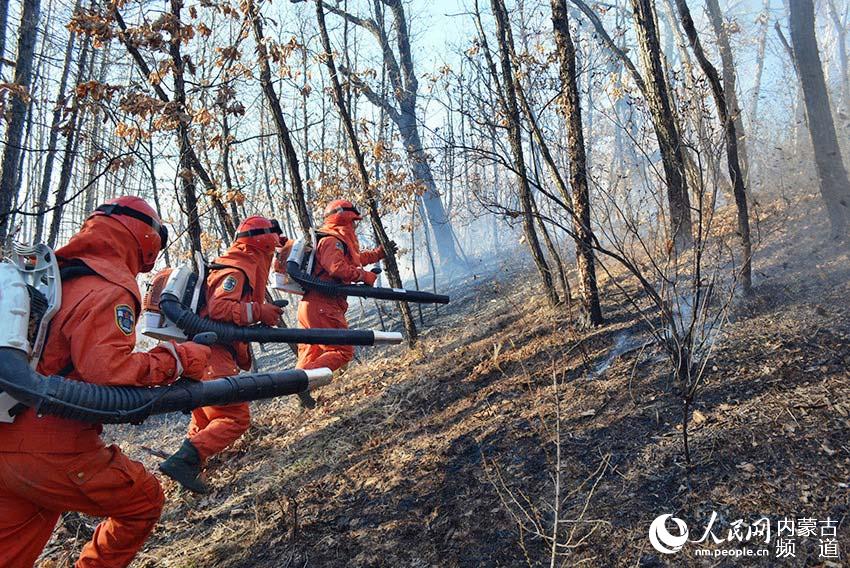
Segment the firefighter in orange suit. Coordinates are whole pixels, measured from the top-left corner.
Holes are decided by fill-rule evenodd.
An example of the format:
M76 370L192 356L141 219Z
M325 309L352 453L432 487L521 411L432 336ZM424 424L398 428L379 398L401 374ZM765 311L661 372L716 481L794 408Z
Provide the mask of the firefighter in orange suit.
M77 511L92 516L107 517L96 529L91 541L85 545L75 567L80 568L128 566L158 521L164 501L159 481L139 463L127 458L116 445L106 446L100 437L102 426L50 416L39 416L31 409L25 409L12 424L0 423L0 566L7 568L31 568L40 554L63 511ZM170 384L181 375L199 379L207 366L210 348L192 343L164 344L146 353L135 352L135 322L142 304L136 278L138 273L151 271L168 235L155 211L143 199L122 196L99 207L67 245L55 251L64 273L61 308L54 317L37 371L45 375L56 374L93 384L117 386L149 386Z
M277 325L282 312L281 308L265 301L266 286L275 249L285 245L286 241L277 222L260 216L248 217L239 227L234 244L211 265L213 269L207 279L206 306L200 311L200 315L214 320L244 326L260 323L270 326ZM204 493L210 491L201 474L206 460L231 445L250 427L250 414L248 402L229 405L198 408L193 411L187 437L178 451L160 465L161 471L193 492ZM210 363L203 380L208 380L237 374L239 369L250 370L252 361L249 344L245 343L213 346Z
M378 275L362 267L377 262L386 257L383 247L372 250L361 250L356 234L356 223L363 219L356 207L348 200L335 200L328 204L324 212L325 220L319 231L313 275L320 279L340 284L348 284L360 282L373 286ZM298 321L301 328L325 328L348 329L348 324L345 316L348 305L346 297L331 297L311 289L303 297L298 308ZM353 358L354 350L352 346L340 345L311 345L301 344L299 348L299 354L297 368L310 369L325 367L335 371L343 367ZM390 245L395 252L396 246L391 240Z

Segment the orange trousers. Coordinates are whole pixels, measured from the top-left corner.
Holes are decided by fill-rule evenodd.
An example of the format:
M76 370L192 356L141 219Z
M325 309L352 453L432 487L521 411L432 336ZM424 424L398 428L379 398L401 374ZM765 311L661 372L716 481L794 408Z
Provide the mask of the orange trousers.
M347 303L334 298L307 295L299 304L298 311L298 320L300 327L305 329L320 328L348 329L348 325L345 315L347 308ZM344 366L352 360L354 355L354 347L349 345L315 345L299 344L297 368L309 370L324 367L336 371Z
M61 514L66 511L77 511L87 515L107 518L96 529L91 541L85 545L76 564L75 568L116 568L128 566L153 529L160 516L164 502L164 497L158 480L139 463L131 460L115 445L91 451L65 454L21 453L0 453L0 565L4 568L31 568L47 543Z
M238 403L233 405L204 407L193 410L187 436L200 455L201 459L205 461L210 457L224 450L244 434L250 426L250 412L248 403ZM230 351L221 346L214 346L211 351L210 363L205 374L205 380L210 380L226 376L233 376L239 374L239 369Z

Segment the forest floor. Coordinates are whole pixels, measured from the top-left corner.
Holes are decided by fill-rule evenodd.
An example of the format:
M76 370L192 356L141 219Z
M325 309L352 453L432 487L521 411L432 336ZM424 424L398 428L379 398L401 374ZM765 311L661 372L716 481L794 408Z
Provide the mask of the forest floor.
M304 413L289 399L254 404L254 424L246 436L209 465L213 494L197 498L164 480L167 502L163 518L133 567L194 567L379 566L432 567L549 565L550 545L533 532L552 533L557 438L560 429L560 566L722 566L739 563L727 557L695 557L697 548L769 549L769 556L740 559L742 565L841 566L850 550L847 521L850 474L850 386L847 359L850 354L850 257L823 247L827 227L816 195L792 201L777 201L762 207L760 229L764 242L756 251L754 296L736 306L717 343L691 424L692 471L682 465L681 403L658 347L631 348L650 340L645 328L610 281L602 281L606 325L589 331L574 330L567 310L549 308L527 267L492 266L452 288L453 304L436 315L429 306L423 336L416 349L386 348L372 353L319 392L320 407ZM701 538L714 511L718 517L711 532L723 540L739 518L746 526L764 516L771 521L770 545L686 544L682 551L667 556L654 551L647 534L652 520L664 513L686 520L694 540ZM158 460L142 447L172 452L183 436L186 420L173 418L152 420L145 428L114 428L107 431L132 456L154 468ZM819 533L795 536L795 556L779 560L775 548L777 523L785 517L836 521L840 559L819 559ZM91 528L92 520L68 515L50 545L45 566L63 566Z

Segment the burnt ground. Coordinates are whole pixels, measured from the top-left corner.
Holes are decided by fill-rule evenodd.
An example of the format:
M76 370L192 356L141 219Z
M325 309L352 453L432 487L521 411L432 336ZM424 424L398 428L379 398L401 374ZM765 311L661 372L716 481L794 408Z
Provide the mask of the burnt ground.
M390 348L360 353L362 360L320 392L321 407L302 414L290 399L254 404L255 422L247 436L209 465L213 494L198 499L164 480L168 503L161 522L134 567L436 566L490 566L549 565L550 545L536 533L552 534L556 470L560 470L559 565L614 566L843 565L850 548L846 519L850 478L850 410L847 359L850 340L848 254L823 246L826 229L817 199L811 196L792 202L776 202L761 211L762 244L756 254L754 297L739 302L715 347L691 423L692 469L684 467L681 437L681 404L658 346L643 346L649 335L613 285L603 283L607 325L587 332L573 327L568 310L548 308L527 269L487 268L452 291L457 300L438 314L426 310L427 327L416 349ZM734 519L752 521L767 515L774 527L783 516L838 520L839 560L820 560L817 535L796 538L795 558L779 560L771 537L770 558L698 558L693 544L668 557L650 547L647 528L658 515L669 513L688 522L692 538L700 537L713 511L717 513L716 536L725 537ZM109 429L129 454L154 468L157 461L143 446L171 452L184 434L185 417L152 420L146 427ZM69 515L51 543L43 566L64 566L93 521ZM612 346L629 345L619 357L611 357ZM269 352L260 363L270 364L281 352Z

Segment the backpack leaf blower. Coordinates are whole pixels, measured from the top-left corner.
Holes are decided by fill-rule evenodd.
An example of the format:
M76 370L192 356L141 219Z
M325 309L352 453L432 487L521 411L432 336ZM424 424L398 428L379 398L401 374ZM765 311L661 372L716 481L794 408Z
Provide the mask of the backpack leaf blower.
M314 290L328 296L339 297L351 296L418 303L427 303L448 304L450 300L449 296L422 291L397 288L380 288L364 285L351 285L339 284L320 279L313 275L318 240L331 236L312 231L314 246L302 239L295 242L285 264L286 270L285 274L276 273L276 288L295 294L303 295L306 291Z

